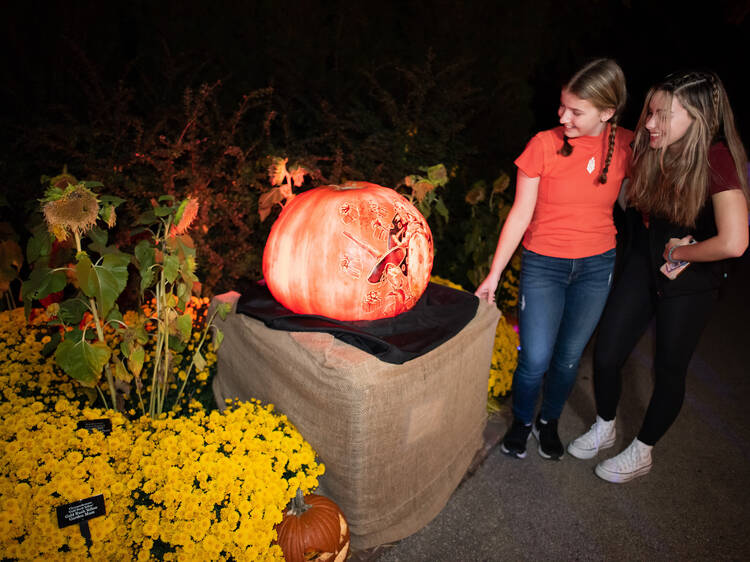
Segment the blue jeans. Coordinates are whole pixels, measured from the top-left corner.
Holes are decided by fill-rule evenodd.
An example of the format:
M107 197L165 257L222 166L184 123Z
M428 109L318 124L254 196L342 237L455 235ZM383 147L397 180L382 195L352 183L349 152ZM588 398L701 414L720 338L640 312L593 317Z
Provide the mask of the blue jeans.
M574 383L581 355L597 324L604 308L611 285L615 256L615 249L590 257L571 259L548 257L523 249L519 297L519 324L521 349L512 387L514 417L527 424L532 422L540 390L544 383L542 404L540 415L545 420L558 420Z

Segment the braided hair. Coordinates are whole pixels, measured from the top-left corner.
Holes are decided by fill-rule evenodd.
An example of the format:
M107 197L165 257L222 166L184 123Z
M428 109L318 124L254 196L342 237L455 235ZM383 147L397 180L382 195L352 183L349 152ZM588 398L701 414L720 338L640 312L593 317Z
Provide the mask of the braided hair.
M634 149L633 172L628 194L628 202L642 211L662 216L677 224L692 226L707 199L710 180L709 149L715 142L724 141L732 156L740 184L747 198L747 157L735 126L733 114L725 89L718 76L712 72L691 71L671 74L649 91L636 130ZM693 120L681 138L652 150L645 125L650 116L650 106L656 94L661 94L665 111L661 114L662 126L668 131L669 121L666 116L675 98Z
M611 125L609 135L607 152L602 170L597 181L604 185L607 181L608 172L614 152L617 124L625 105L627 94L624 74L618 64L612 59L601 58L592 61L579 70L568 82L563 88L576 96L593 104L598 110L613 109L615 114L609 119ZM566 134L563 138L563 145L557 152L566 158L574 151Z

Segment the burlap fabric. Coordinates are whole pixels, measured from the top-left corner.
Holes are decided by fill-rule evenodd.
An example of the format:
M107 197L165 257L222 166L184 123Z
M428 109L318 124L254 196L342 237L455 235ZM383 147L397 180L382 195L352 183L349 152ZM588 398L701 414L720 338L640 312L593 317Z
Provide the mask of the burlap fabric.
M433 350L401 365L388 364L323 332L287 332L269 329L261 322L242 314L230 314L224 322L216 320L226 337L218 354L218 372L212 384L218 405L223 408L225 398L256 399L271 403L293 423L327 466L321 481L322 492L339 504L351 527L352 548L363 549L398 540L418 531L440 512L459 483L482 442L486 418L487 384L495 331L500 314L496 307L482 301L473 320L459 334ZM227 293L215 299L236 303L238 293Z

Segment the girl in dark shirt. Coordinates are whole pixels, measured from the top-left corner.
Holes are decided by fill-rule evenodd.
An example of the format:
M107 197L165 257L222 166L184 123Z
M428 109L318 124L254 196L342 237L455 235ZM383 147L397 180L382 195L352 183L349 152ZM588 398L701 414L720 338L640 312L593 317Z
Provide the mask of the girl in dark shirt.
M726 274L726 260L741 256L748 245L748 204L747 157L736 130L727 95L719 77L709 72L693 72L671 75L650 90L636 129L632 178L626 192L631 237L621 275L611 293L600 324L594 355L594 380L597 416L590 430L569 444L568 453L582 459L592 458L601 450L615 445L615 416L621 388L620 370L653 317L656 325L654 367L656 384L639 434L623 452L596 465L595 474L609 482L622 483L647 473L652 467L652 448L674 422L682 406L688 365L718 294L719 286Z

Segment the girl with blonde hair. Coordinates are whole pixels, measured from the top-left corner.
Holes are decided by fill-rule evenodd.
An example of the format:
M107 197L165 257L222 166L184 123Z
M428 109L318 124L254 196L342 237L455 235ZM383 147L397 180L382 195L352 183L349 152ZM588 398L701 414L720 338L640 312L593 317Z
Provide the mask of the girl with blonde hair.
M597 59L584 66L563 86L558 111L561 126L536 134L515 162L518 168L515 199L501 232L489 274L476 291L477 296L493 303L501 274L521 241L523 246L519 299L520 354L512 385L513 421L500 446L503 453L524 459L530 432L537 438L539 455L548 459L559 459L565 451L557 432L557 422L575 380L581 354L599 319L609 292L615 256L615 229L612 212L630 160L632 133L618 125L626 100L625 78L620 67L612 59ZM544 395L541 409L533 426L535 409L540 392Z
M612 292L600 324L594 355L594 381L597 415L591 429L568 445L569 454L579 458L593 458L599 451L615 445L615 416L621 389L620 370L651 320L655 317L654 391L639 433L623 452L596 465L595 474L609 482L622 483L647 473L652 468L652 448L676 419L683 402L688 364L715 303L721 283L726 279L728 260L742 255L748 245L748 200L747 157L736 130L733 115L723 84L713 72L690 72L671 75L650 90L636 128L632 180L627 190L630 242L622 272Z

